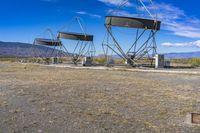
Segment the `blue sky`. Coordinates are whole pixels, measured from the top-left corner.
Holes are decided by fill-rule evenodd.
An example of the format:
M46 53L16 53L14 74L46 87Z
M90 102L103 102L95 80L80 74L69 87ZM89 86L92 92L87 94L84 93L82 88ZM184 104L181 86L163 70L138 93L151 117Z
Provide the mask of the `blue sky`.
M101 44L105 33L104 22L104 16L110 14L110 11L116 9L117 5L124 0L1 0L0 17L1 15L0 28L0 40L3 41L25 42L32 43L35 37L42 36L47 28L51 28L54 34L63 27L68 27L70 24L71 26L70 30L79 30L73 27L77 27L75 23L72 21L74 16L79 16L84 20L84 24L87 28L87 33L95 35L95 40L94 42L96 46L98 51L102 52L101 48ZM199 9L200 1L196 0L190 0L189 2L185 0L153 0L153 6L149 1L151 0L143 0L147 7L151 12L154 17L156 13L159 20L162 20L162 30L158 32L157 38L158 46L158 53L181 52L200 51L200 13ZM135 0L129 0L125 7L115 12L111 15L115 15L136 16L137 14L135 8ZM146 17L150 17L144 10L141 6L138 10L141 15ZM119 34L117 37L121 37Z

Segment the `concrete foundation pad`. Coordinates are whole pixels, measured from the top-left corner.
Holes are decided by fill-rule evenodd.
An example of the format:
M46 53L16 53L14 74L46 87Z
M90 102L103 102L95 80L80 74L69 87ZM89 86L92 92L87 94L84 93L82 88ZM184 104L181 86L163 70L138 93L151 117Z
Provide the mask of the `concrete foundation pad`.
M65 68L76 69L80 69L97 70L101 70L118 71L124 71L139 72L143 72L156 73L160 73L177 74L187 74L200 75L200 69L161 69L145 68L128 68L124 66L109 67L101 66L93 66L89 67L77 66L69 64L60 64L60 65L55 64L53 65L41 65L44 66L54 67L61 68Z

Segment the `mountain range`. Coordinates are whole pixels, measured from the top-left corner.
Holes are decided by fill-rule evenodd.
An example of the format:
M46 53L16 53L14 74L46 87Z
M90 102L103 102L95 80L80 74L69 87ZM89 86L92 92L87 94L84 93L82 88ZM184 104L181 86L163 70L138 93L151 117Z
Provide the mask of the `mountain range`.
M64 55L65 53L59 50L55 50L52 48L43 46L28 44L29 43L12 42L4 42L0 41L0 58L12 58L16 57L21 58L38 57L49 57L51 55L53 56L58 55L57 53Z
M181 59L196 58L200 58L200 51L198 52L191 52L177 53L170 53L164 54L165 56L165 58L172 59Z
M0 58L10 58L17 57L21 58L36 57L47 57L53 53L53 57L57 52L63 55L66 53L60 52L62 51L56 50L54 52L54 49L49 47L34 45L28 43L12 42L4 42L0 41ZM172 59L179 59L196 58L200 58L200 50L199 52L195 52L179 53L168 53L164 54L165 56L165 58Z

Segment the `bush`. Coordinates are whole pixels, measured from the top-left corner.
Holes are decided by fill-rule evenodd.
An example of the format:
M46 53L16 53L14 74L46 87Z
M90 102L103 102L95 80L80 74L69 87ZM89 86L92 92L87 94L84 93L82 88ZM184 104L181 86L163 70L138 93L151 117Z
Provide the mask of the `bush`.
M190 64L194 67L200 67L200 58L192 58L194 59L190 59Z
M107 60L105 57L97 57L99 58L95 58L94 57L93 62L100 64L105 64Z
M18 60L17 58L0 58L0 61L7 61L14 62Z

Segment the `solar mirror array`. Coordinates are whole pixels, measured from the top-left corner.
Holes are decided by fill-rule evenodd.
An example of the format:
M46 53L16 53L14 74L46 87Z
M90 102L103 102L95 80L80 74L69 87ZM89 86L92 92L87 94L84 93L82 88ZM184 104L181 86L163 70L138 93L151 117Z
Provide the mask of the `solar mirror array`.
M141 60L148 60L153 64L154 58L157 53L156 37L156 33L160 30L161 22L157 20L155 12L154 16L149 9L150 6L153 7L153 4L151 0L147 1L137 0L134 1L135 5L130 7L135 11L134 15L130 16L124 16L119 13L122 9L127 7L127 4L131 2L128 0L123 0L118 6L115 10L110 11L108 16L105 17L105 21L104 25L106 30L106 33L103 41L102 46L106 60L106 64L109 64L110 60L116 57L121 59L127 64L131 66L137 66L141 64ZM71 58L71 61L76 64L84 57L88 57L93 58L95 55L95 49L93 41L94 36L86 33L86 29L83 25L82 19L78 17L75 17L74 21L76 21L79 26L80 32L66 31L58 31L56 38L52 34L51 38L35 38L34 44L46 46L51 47L54 49L49 56L52 57L66 56ZM117 34L121 29L126 29L122 35ZM123 37L123 35L128 35L131 30L130 38ZM148 13L148 17L145 17L144 12ZM127 42L119 40L126 38ZM143 11L143 14L138 12ZM148 6L145 5L148 4Z
M80 59L84 57L88 57L92 58L95 54L95 49L93 41L93 35L90 35L86 34L85 30L82 25L81 20L79 17L74 18L74 20L79 24L80 28L82 31L78 33L69 31L60 31L58 32L56 37L55 38L52 34L51 38L37 38L35 39L33 44L36 45L48 46L49 47L53 49L51 53L45 52L49 54L49 55L44 57L70 57L72 62L75 64L77 64L80 60ZM67 40L72 42L67 42L67 44L63 44L64 40ZM69 49L67 49L67 46L69 46ZM37 54L35 55L39 55L41 54Z
M142 0L137 0L136 3L135 10L143 10L147 12L150 17L150 19L148 18L140 17L141 15L139 13L133 17L134 16L114 16L111 14L117 14L118 10L121 11L121 7L122 9L128 2L128 0L124 0L119 6L118 9L114 10L110 13L111 15L104 17L106 18L105 23L106 32L104 40L102 44L103 49L107 60L108 65L111 59L112 59L114 54L123 59L125 63L132 66L136 66L140 65L142 59L143 60L149 60L152 65L154 58L154 57L157 53L156 38L156 33L160 30L161 22L156 19L151 13L148 9L148 8ZM118 40L118 39L125 38L124 36L128 35L130 30L132 32L130 37L125 37L128 41L123 43ZM119 33L118 32L122 29L129 29L124 31L123 35ZM150 4L152 4L152 1L150 0ZM134 40L131 43L130 40ZM130 45L126 44L130 42ZM117 38L116 34L118 34Z

